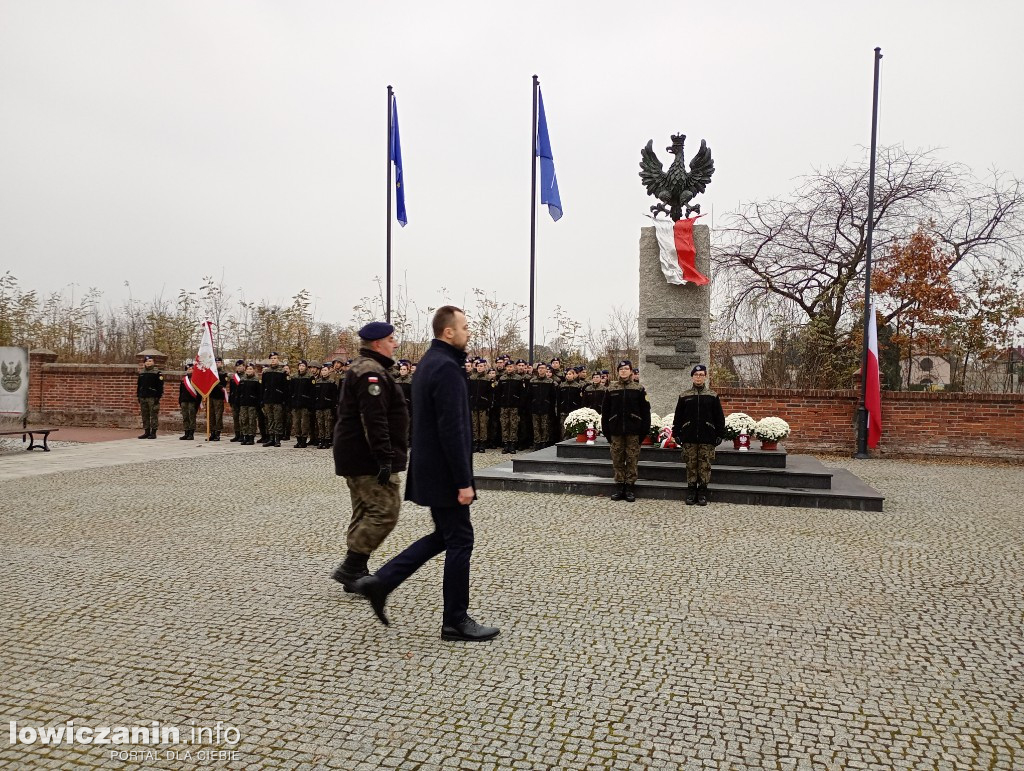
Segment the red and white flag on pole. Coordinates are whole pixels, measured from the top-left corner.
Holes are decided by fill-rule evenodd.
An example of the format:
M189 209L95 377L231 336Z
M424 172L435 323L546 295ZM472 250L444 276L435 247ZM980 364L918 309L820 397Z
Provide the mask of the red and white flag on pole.
M195 364L192 379L193 384L205 398L219 382L219 375L216 364L212 335L212 324L209 320L203 324L203 331L198 353L195 359Z
M696 250L693 237L693 225L700 216L673 221L665 219L653 219L654 225L659 246L661 266L667 281L672 284L681 285L687 283L706 285L710 280L696 268Z
M867 443L870 448L877 448L881 436L882 424L880 374L875 307L873 302L870 306L867 332L868 338L868 348L865 393L865 406L868 412L868 420Z

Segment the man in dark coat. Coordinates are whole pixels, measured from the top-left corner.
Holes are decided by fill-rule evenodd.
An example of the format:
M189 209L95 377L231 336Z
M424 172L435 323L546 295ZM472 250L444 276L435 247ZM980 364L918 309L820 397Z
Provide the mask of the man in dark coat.
M680 445L687 470L688 491L684 502L688 505L707 505L707 487L710 481L711 467L715 457L715 449L725 432L724 411L717 394L707 386L707 366L698 363L691 371L692 387L680 394L675 408L673 424L673 436Z
M351 495L352 515L347 534L347 553L344 561L331 576L351 591L356 580L368 574L368 558L396 527L401 503L399 472L406 470L408 451L408 416L404 395L391 373L395 363L392 357L398 346L392 325L384 322L372 322L359 329L360 352L341 382L333 444L336 475L345 477Z
M475 498L472 458L472 438L464 364L466 359L465 349L470 335L464 312L453 306L443 306L436 311L433 321L434 340L419 364L413 386L414 416L413 441L405 498L430 509L435 528L433 532L412 544L372 575L361 579L354 586L355 590L367 597L380 621L389 624L384 611L387 596L431 558L445 551L443 590L444 611L441 638L450 641L480 641L490 639L499 633L499 628L480 625L468 615L470 562L474 539L470 516L470 504Z

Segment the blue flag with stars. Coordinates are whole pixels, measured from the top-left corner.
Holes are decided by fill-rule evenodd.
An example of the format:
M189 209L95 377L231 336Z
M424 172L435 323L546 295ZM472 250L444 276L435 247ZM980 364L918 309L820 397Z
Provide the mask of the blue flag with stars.
M563 213L554 166L542 96L538 87L538 119L536 149L536 153L540 160L540 202L548 205L550 215L554 221L560 219Z
M406 210L404 180L396 98L392 97L392 110L391 133L389 145L390 160L394 164L395 172L396 204L396 213L397 221L404 227L407 223L407 215Z

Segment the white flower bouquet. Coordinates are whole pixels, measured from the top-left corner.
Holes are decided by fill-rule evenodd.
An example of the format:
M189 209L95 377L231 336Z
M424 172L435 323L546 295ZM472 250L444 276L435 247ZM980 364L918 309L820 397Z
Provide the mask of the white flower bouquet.
M735 412L725 416L725 438L732 439L737 439L745 430L748 435L753 433L756 423L754 419L746 413L739 412Z
M590 408L580 408L569 413L565 418L563 424L568 435L578 435L584 433L589 426L593 426L600 436L601 430L601 416L597 411Z
M778 417L771 416L763 418L755 423L754 428L754 435L763 442L777 442L782 440L789 436L790 432L790 426L786 421Z

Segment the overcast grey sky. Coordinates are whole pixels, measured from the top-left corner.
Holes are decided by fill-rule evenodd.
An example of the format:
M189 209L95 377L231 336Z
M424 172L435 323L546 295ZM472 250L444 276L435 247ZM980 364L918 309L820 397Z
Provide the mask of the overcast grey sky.
M600 325L611 305L637 303L637 241L649 203L637 176L640 148L652 137L663 161L671 132L685 132L691 154L703 137L712 148L718 170L701 203L718 217L742 201L785 193L802 172L858 157L869 140L873 46L883 46L880 142L943 147L943 156L983 171L993 164L1020 177L1024 171L1020 38L1024 28L1024 4L1017 2L742 2L645 4L616 2L374 2L318 1L0 0L0 267L41 292L98 287L114 305L126 297L125 280L140 299L198 287L203 274L223 275L233 295L284 303L301 288L312 290L319 319L346 323L358 298L374 291L373 276L384 275L385 231L386 85L395 86L400 111L409 225L393 234L395 272L424 305L463 300L475 286L524 303L528 297L531 74L540 75L565 216L554 224L543 209L538 218L538 325L560 303L576 317Z

